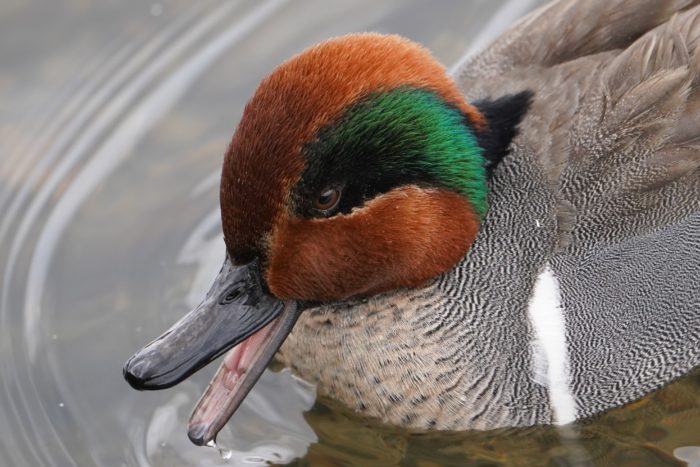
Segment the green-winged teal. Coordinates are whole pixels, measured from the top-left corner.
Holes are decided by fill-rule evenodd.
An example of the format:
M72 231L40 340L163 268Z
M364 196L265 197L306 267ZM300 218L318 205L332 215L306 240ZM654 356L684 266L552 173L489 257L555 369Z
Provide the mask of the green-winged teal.
M210 441L227 421L279 348L279 358L324 393L367 415L415 430L475 429L570 422L634 400L696 367L700 361L700 10L691 0L561 0L530 14L482 52L467 60L451 78L427 50L398 36L355 34L327 40L284 62L262 81L245 110L225 157L221 183L221 209L227 252L221 272L201 305L127 362L124 374L134 387L151 390L171 386L234 346L192 415L189 437L199 445Z

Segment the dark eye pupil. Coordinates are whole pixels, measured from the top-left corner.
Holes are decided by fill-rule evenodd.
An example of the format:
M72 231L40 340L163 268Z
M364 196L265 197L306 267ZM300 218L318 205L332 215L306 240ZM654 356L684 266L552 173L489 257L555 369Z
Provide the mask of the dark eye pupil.
M327 191L320 196L318 200L319 204L323 205L327 204L331 201L332 201L333 196L333 192L331 191Z
M327 210L332 208L336 205L338 201L340 196L340 192L336 189L327 189L320 194L314 203L314 208L322 210Z

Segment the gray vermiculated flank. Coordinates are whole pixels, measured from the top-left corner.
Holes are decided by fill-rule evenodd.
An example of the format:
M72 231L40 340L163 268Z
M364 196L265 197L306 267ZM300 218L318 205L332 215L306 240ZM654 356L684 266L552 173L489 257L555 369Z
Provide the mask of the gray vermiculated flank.
M531 89L535 99L508 156L495 171L491 184L489 212L475 244L457 267L422 289L395 292L356 302L327 305L305 312L280 354L303 377L319 384L319 392L339 400L362 413L415 429L479 429L552 422L553 415L546 388L533 377L532 328L526 315L536 277L548 263L558 281L566 328L570 385L580 418L632 401L698 366L700 359L700 17L697 1L609 0L583 1L558 1L531 14L456 72L457 82L470 101Z

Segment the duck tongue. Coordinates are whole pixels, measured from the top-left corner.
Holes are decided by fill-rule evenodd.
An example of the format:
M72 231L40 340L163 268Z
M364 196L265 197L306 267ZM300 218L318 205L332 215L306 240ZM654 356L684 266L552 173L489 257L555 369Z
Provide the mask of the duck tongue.
M194 409L188 425L188 435L191 441L198 445L204 445L215 439L217 435L239 406L267 366L296 322L298 315L296 302L285 303L285 308L279 316L230 350Z

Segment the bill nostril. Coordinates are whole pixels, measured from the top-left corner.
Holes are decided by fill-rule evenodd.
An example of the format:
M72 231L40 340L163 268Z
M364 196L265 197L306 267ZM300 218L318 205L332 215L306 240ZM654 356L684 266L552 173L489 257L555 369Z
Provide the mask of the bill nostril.
M237 299L242 293L242 289L239 287L235 287L227 290L220 296L219 302L222 306L230 303Z

